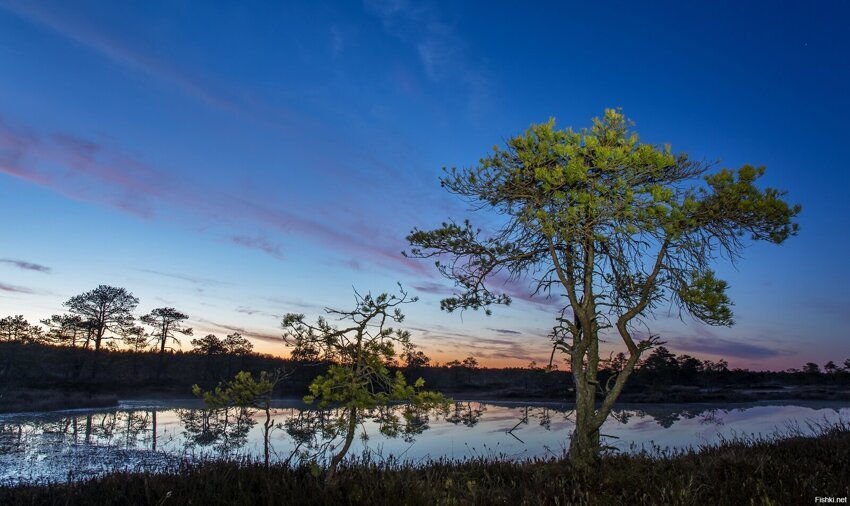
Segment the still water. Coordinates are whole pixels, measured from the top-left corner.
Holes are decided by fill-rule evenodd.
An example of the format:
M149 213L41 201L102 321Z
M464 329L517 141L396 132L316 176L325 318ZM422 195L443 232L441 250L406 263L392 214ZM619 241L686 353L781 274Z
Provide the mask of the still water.
M264 424L266 417L264 412L212 415L196 401L126 401L117 408L0 415L0 484L71 480L116 470L159 471L178 466L182 460L220 458L261 460L264 455ZM416 464L439 459L525 459L563 456L573 427L572 413L567 405L464 401L453 404L447 413L432 412L417 421L416 429L388 437L370 420L360 426L349 456L367 456L376 461L392 459ZM811 433L819 425L850 420L850 403L792 401L727 405L697 404L659 404L621 405L603 426L606 444L615 451L674 450L714 443L728 437L769 435L792 431ZM270 461L323 460L342 439L329 430L333 413L315 411L297 401L278 401L271 412L273 425L269 433Z

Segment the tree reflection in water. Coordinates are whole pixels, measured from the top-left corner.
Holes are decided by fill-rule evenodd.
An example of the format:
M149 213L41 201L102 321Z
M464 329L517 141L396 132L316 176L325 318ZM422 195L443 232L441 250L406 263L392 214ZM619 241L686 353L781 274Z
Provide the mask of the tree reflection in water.
M19 423L0 423L0 454L5 454L20 453L24 451L26 444L24 429L24 425Z
M480 403L476 403L474 408L472 402L455 402L450 414L446 417L446 421L456 425L461 424L467 427L473 427L477 425L482 416L487 410L486 406Z
M245 407L222 407L224 408L201 409L178 409L177 413L184 429L183 434L186 440L186 449L194 449L198 447L211 449L220 457L230 456L237 450L247 443L249 430L258 422L251 418L252 410Z
M226 409L175 409L170 407L81 412L5 415L0 420L0 479L19 480L29 476L61 481L69 475L90 476L113 469L160 469L185 457L208 457L234 458L236 451L262 459L263 417L251 418L251 411L234 407ZM540 450L566 443L573 422L567 405L527 406L514 403L482 403L465 401L452 403L446 411L419 411L401 403L359 411L355 436L371 437L375 443L360 446L372 458L381 459L384 448L392 448L393 455L410 455L418 459L425 455L438 457L447 453L446 431L481 444L507 444L527 455L547 455ZM792 420L804 425L806 420L847 418L847 404L781 403L737 405L733 408L716 405L626 405L615 411L604 432L622 437L617 446L627 451L632 440L680 446L714 440L714 432L768 433ZM272 458L281 463L326 465L348 437L349 412L345 408L309 409L291 407L275 410L277 436L272 439L277 449ZM508 435L509 443L505 443L505 432L514 427L518 442ZM432 426L441 434L435 438L424 436ZM417 447L409 451L406 444L416 440ZM397 438L396 444L386 438Z
M632 417L636 416L640 418L650 418L663 428L669 428L683 419L687 420L698 419L701 424L720 426L724 425L722 415L735 411L742 411L744 408L735 408L731 409L706 406L694 407L685 407L657 406L649 405L645 408L639 409L621 409L612 411L612 418L622 424L627 424Z
M295 448L285 462L289 462L294 459L302 462L327 463L336 451L349 437L351 415L347 406L325 409L302 410L285 420L282 425L289 437L294 441ZM370 437L366 424L374 424L381 435L387 438L399 438L408 443L413 443L418 435L430 428L430 418L432 414L438 415L447 413L440 409L432 410L422 409L411 403L405 403L358 410L357 417L359 421L354 430L360 430L360 440L367 441Z

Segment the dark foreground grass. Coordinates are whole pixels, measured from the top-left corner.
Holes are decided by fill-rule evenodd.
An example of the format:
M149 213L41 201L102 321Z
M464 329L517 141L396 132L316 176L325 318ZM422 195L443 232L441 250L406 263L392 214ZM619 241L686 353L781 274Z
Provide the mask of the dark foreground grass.
M307 467L291 469L279 465L265 469L261 464L221 462L185 465L178 471L164 474L120 473L76 483L0 488L0 505L34 504L176 504L306 504L432 505L437 504L630 504L684 504L703 505L726 504L815 504L815 497L850 497L850 424L824 428L814 437L791 434L765 439L740 438L696 451L669 455L614 455L604 457L596 471L585 475L575 472L566 461L517 463L476 461L461 463L438 462L425 467L353 463L343 467L335 484L329 485Z

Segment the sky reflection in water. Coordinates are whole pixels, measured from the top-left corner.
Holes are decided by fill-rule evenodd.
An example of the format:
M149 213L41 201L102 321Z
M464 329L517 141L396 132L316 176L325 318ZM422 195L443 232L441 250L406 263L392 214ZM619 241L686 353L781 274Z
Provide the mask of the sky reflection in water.
M236 421L233 417L192 430L191 421L199 419L201 405L194 401L154 402L124 402L118 410L78 410L48 413L0 415L0 484L24 481L57 480L94 475L113 470L160 470L178 466L181 459L234 458L247 456L260 460L263 454L263 413L255 412L251 418L254 422ZM520 459L563 456L573 424L570 413L563 404L544 404L459 402L447 414L430 414L425 431L409 437L388 438L379 433L375 424L367 421L358 431L358 437L365 431L369 439L356 438L349 455L360 456L367 450L375 460L395 458L416 463L443 458L455 459L484 458ZM850 405L845 402L773 402L727 406L704 404L654 405L622 405L603 427L606 443L624 452L657 447L675 449L712 443L736 435L768 435L794 427L809 433L813 425L850 419ZM272 415L278 427L271 434L272 460L287 460L296 446L296 436L303 437L302 451L324 440L295 422L299 416L316 415L316 411L302 411L303 403L284 401L276 403ZM322 423L313 416L312 426Z

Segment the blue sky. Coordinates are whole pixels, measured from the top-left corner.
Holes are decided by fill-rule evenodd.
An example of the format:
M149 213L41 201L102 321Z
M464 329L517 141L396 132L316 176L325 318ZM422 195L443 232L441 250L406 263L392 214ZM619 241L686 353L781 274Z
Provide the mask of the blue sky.
M737 265L717 267L730 284L738 323L734 328L709 328L663 315L649 327L664 337L673 350L753 368L781 368L850 357L846 218L848 214L845 126L850 107L849 37L844 29L850 10L845 2L821 2L816 10L799 3L675 3L545 4L375 1L272 6L270 2L55 2L0 0L0 299L0 314L23 314L33 321L59 311L63 300L102 283L124 286L141 298L140 313L168 304L190 313L196 333L245 331L263 352L286 353L277 339L281 314L350 306L352 287L380 292L401 283L422 299L406 311L415 340L440 361L472 354L491 366L548 360L547 332L552 322L552 301L521 299L493 315L440 313L439 300L449 287L427 262L401 258L406 232L467 215L465 207L439 189L440 167L473 165L490 147L552 116L563 126L585 127L607 107L623 107L643 139L731 168L747 163L768 166L766 181L803 205L800 235L781 247L753 245Z

